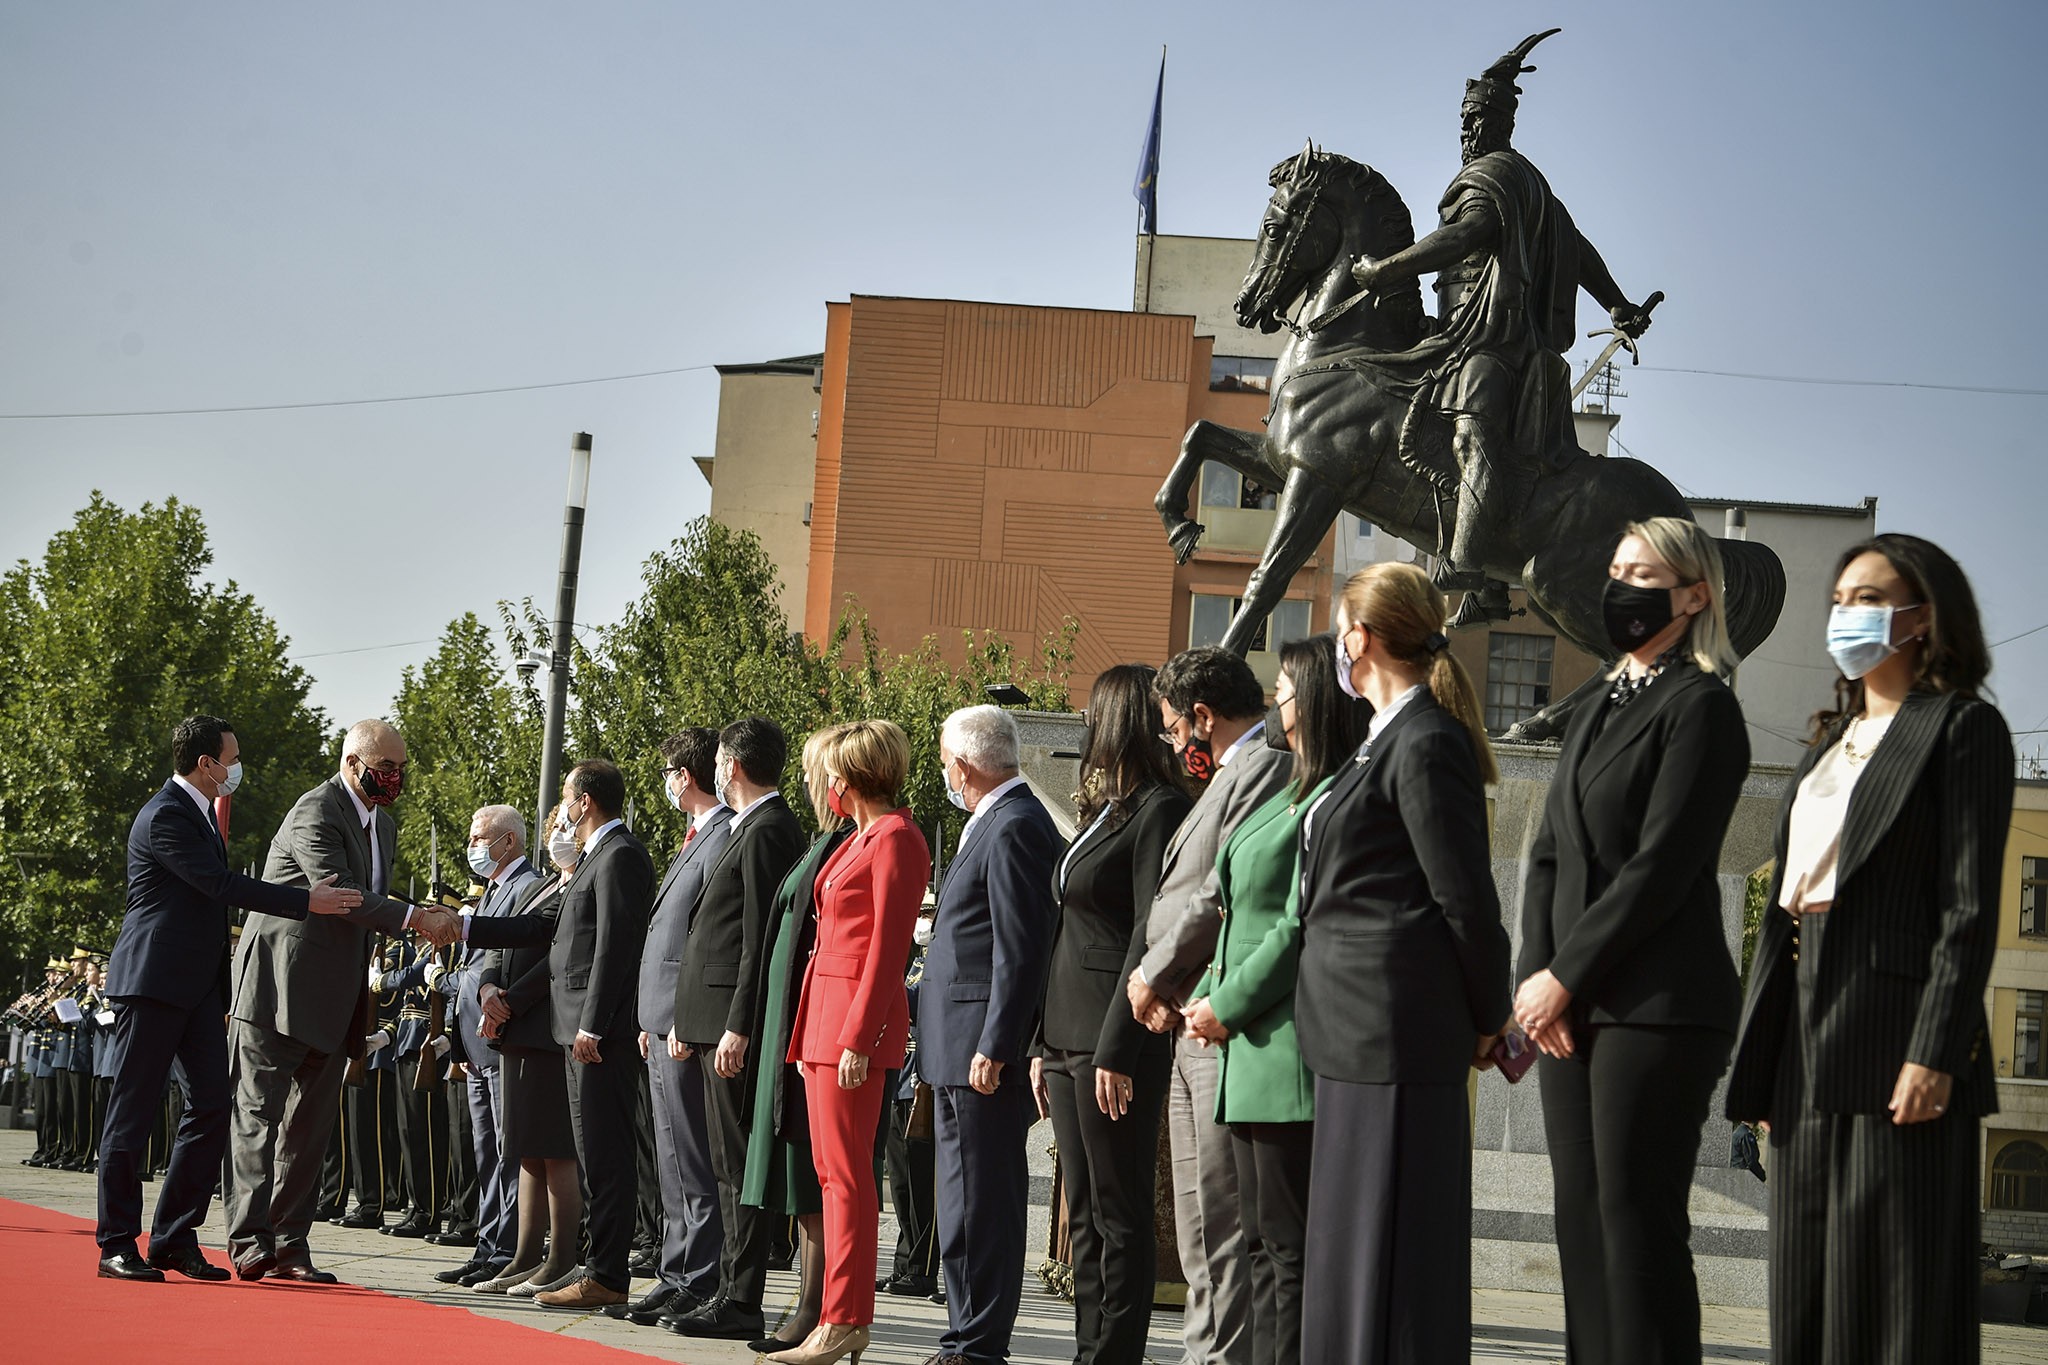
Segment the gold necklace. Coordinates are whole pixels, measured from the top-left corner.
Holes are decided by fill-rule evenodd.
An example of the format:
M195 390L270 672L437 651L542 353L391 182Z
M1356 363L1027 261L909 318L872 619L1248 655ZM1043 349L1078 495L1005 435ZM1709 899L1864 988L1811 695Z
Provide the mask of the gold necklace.
M1869 759L1882 741L1882 737L1868 749L1858 751L1854 743L1854 738L1864 717L1860 715L1851 721L1843 737L1842 744L1844 758L1852 765L1860 765Z

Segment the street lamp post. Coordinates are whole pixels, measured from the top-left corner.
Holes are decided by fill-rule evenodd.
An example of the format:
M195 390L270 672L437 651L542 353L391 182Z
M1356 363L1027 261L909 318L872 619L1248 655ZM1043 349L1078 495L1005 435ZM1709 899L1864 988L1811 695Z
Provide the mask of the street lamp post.
M580 556L591 466L592 438L588 433L579 433L574 437L567 490L556 607L552 629L549 680L535 828L539 839L540 825L560 791L563 739Z

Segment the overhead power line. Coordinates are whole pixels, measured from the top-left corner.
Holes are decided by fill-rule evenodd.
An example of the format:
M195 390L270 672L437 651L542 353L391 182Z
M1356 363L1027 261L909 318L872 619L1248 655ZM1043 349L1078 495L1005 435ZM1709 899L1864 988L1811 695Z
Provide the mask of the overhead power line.
M665 377L714 369L713 362L606 376L440 392L345 399L133 410L0 413L0 421L77 420L231 414L380 405L489 396ZM1642 365L1643 372L1708 376L1767 383L1832 387L1893 388L2009 396L2048 397L2048 388L1968 385L1899 380L1819 377L1685 367Z
M1986 386L1899 380L1821 377L1741 372L1702 368L1644 365L1639 368L1646 372L1698 375L1783 384L1840 387L1895 388L2012 396L2048 397L2048 388Z
M711 362L625 374L569 380L432 393L332 400L164 409L84 412L0 413L0 419L8 421L154 417L245 413L392 404L497 395L663 377L715 368Z

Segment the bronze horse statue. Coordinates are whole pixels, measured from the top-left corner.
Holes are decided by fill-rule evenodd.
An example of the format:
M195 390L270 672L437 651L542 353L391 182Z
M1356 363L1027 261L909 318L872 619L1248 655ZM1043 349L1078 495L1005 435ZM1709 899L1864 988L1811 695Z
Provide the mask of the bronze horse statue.
M1191 556L1205 529L1186 514L1204 461L1214 460L1277 492L1277 522L1221 645L1241 655L1342 509L1440 557L1451 543L1457 473L1449 448L1448 424L1385 380L1375 358L1407 352L1432 330L1415 280L1388 287L1314 332L1289 319L1319 317L1352 294L1352 260L1384 258L1414 243L1413 224L1405 204L1378 170L1311 145L1272 171L1273 195L1262 220L1251 266L1234 306L1240 324L1270 333L1285 327L1294 334L1276 363L1266 432L1249 432L1199 420L1189 430L1155 504L1179 563ZM1578 647L1604 660L1616 658L1601 618L1601 595L1612 553L1627 523L1652 517L1693 515L1681 493L1653 467L1632 458L1593 457L1579 450L1557 467L1531 472L1518 508L1507 509L1498 558L1483 567L1492 578L1523 585L1530 609ZM1764 545L1721 539L1730 631L1736 649L1746 656L1770 634L1783 603L1786 582L1779 557ZM1535 742L1559 737L1571 707L1606 683L1597 673L1590 684L1510 729L1506 739Z

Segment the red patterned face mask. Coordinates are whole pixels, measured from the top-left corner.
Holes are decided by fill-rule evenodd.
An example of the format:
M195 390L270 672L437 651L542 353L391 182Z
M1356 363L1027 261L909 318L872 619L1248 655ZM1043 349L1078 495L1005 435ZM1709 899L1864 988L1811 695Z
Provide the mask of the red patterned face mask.
M404 779L403 766L389 774L365 764L361 767L359 776L363 797L367 804L377 807L387 807L393 803L402 790Z
M1206 783L1213 778L1216 770L1215 757L1209 740L1193 736L1179 753L1183 767L1189 777L1198 782Z
M838 785L828 785L827 798L827 806L831 813L841 819L850 818L850 812L845 803L846 790Z

